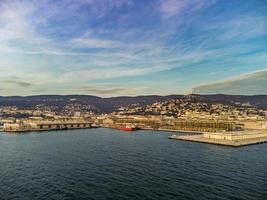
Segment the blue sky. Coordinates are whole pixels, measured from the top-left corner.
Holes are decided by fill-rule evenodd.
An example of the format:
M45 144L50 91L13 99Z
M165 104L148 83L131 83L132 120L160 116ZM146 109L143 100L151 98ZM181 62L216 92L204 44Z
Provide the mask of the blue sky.
M0 0L0 95L71 94L86 94L102 96L140 95L157 94L161 95L174 94L184 94L192 90L198 93L267 94L267 1L261 0L141 0L40 0L33 1L13 0Z

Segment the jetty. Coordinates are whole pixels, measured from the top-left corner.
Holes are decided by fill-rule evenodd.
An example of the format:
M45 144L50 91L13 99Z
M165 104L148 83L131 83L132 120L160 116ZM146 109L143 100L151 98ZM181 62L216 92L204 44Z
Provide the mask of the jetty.
M25 122L9 123L5 123L3 129L4 132L21 132L40 131L59 130L78 129L92 128L92 123L87 121L37 121L35 122Z
M250 145L255 144L266 143L267 141L267 133L266 131L258 130L246 130L244 131L223 132L210 133L210 132L198 134L182 135L178 135L174 134L174 135L167 137L170 139L186 141L195 142L205 143L212 144L228 146L234 147L238 147Z

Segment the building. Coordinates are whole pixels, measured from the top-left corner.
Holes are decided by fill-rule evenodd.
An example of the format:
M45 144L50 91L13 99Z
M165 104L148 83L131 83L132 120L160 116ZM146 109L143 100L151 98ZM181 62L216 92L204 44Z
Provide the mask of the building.
M3 130L7 132L23 132L31 130L31 126L29 124L25 124L21 122L17 122L19 123L4 123Z
M225 140L233 141L246 140L256 139L263 138L267 138L267 132L264 132L255 130L251 130L251 131L228 132L212 133L208 132L204 133L203 137L208 139Z
M267 129L267 121L245 121L244 123L245 129L253 129L262 130Z

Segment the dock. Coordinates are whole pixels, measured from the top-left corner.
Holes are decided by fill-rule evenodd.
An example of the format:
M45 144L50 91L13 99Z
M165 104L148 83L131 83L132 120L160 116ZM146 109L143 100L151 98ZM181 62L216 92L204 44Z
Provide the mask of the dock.
M3 132L21 132L40 131L61 130L76 129L81 129L90 128L92 127L92 123L91 122L83 121L40 121L36 122L32 122L14 123L8 123L4 124Z
M182 130L178 129L174 129L158 128L153 128L141 127L140 130L143 130L156 131L172 132L188 133L196 134L200 134L202 132L198 131Z
M205 143L210 144L227 146L234 147L238 147L256 144L266 143L267 141L267 133L258 131L257 132L253 131L252 132L246 131L245 132L237 133L236 132L230 133L213 133L216 136L212 137L212 133L207 134L202 134L178 135L174 135L167 137L170 139L186 141L193 142ZM217 136L220 134L221 138Z

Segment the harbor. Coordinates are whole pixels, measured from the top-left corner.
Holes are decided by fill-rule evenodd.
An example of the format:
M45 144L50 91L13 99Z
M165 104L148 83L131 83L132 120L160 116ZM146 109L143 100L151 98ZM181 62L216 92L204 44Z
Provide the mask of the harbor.
M26 120L24 121L19 121L11 123L4 123L1 131L9 133L18 133L36 131L71 130L69 129L84 129L101 127L111 129L116 129L122 131L131 132L139 130L172 132L174 134L167 137L170 139L179 140L191 142L197 142L211 144L228 146L233 147L238 147L250 145L254 144L258 144L267 142L267 132L265 129L259 130L242 130L238 127L233 130L233 124L224 123L228 126L224 130L220 127L216 129L214 128L212 129L208 127L203 128L203 124L207 126L206 122L202 124L198 121L198 126L178 126L174 127L158 126L151 126L142 124L125 122L123 123L119 123L97 124L92 121L80 120L47 121L43 120ZM215 130L217 131L210 131Z

